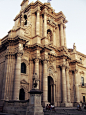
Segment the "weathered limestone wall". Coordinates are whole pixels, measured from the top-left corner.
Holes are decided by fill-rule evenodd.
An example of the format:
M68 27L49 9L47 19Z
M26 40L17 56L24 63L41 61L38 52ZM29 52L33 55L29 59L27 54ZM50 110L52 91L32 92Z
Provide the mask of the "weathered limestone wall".
M2 94L3 84L3 80L4 72L5 62L4 58L1 58L0 61L0 99L2 99Z

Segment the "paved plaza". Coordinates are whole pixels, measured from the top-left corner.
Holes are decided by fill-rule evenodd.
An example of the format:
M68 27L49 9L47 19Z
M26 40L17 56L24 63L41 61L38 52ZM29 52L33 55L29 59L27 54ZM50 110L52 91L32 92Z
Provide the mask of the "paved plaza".
M86 115L86 110L82 108L82 111L80 111L76 110L76 107L69 108L61 107L56 107L56 113L55 111L51 111L45 110L45 107L44 110L44 115ZM0 115L14 115L14 114L0 113Z

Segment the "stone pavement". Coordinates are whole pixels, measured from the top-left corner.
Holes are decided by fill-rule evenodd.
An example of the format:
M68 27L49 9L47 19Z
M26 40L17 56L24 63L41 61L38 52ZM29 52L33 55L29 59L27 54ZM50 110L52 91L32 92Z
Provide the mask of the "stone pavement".
M44 115L86 115L86 109L85 111L82 107L82 111L80 111L76 110L76 107L67 108L65 107L57 107L55 108L56 112L54 111L47 111L49 110L46 111L44 107L43 111L44 109ZM1 113L0 114L1 115L12 115L14 114Z
M55 108L56 112L54 111L46 111L44 108L44 115L86 115L86 109L85 111L82 107L82 111L78 111L76 108L76 107L69 108L63 107L57 107Z

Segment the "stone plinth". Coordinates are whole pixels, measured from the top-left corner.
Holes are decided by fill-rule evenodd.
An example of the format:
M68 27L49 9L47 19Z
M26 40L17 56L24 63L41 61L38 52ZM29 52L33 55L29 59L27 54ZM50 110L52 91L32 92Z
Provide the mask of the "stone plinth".
M29 93L30 93L30 97L29 106L28 105L26 115L44 115L43 108L41 104L41 96L42 92L40 90L36 89L32 89Z

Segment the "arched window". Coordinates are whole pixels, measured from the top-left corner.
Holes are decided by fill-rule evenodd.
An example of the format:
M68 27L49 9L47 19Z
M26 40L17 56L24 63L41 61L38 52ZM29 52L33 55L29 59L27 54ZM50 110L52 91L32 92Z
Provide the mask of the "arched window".
M25 93L23 87L21 90L20 88L19 100L25 100Z
M26 64L25 63L21 63L21 73L26 73Z
M51 42L52 40L52 33L50 29L48 29L47 32L47 37Z

